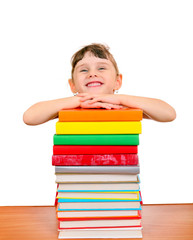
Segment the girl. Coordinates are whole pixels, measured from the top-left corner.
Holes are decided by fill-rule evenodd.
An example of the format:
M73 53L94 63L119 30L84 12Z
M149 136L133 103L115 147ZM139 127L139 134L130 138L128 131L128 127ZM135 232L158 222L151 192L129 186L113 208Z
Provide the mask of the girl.
M146 118L162 122L166 122L173 121L176 117L176 112L170 105L163 101L158 99L143 97L120 94L114 94L115 91L119 90L122 84L122 75L120 74L115 60L107 47L101 44L92 44L84 47L74 54L71 61L72 65L71 79L69 79L69 83L71 90L75 96L53 100L39 102L33 105L24 113L23 118L24 122L29 125L37 125L58 117L58 112L62 109L71 109L79 107L84 108L95 108L116 109L120 109L125 107L138 108L143 109L143 117Z

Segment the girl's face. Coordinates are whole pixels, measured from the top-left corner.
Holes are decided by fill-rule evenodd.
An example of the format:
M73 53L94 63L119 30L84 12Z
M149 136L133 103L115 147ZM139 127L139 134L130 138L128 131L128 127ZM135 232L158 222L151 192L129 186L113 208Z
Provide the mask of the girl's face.
M115 90L117 90L121 87L122 81L122 76L117 74L112 62L110 61L111 60L98 58L93 55L89 52L87 52L82 60L79 61L75 67L73 75L73 80L69 78L69 82L72 92L77 93L75 92L82 93L107 94L113 94Z

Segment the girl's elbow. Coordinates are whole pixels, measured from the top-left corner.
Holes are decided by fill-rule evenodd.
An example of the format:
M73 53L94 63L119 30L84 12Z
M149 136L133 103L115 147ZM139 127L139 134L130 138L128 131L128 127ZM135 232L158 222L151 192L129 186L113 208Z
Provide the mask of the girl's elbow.
M33 119L32 118L28 112L27 110L25 113L24 111L23 118L23 122L27 125L35 125Z
M26 112L24 112L23 117L23 121L25 124L30 125L29 122L30 124L29 118L28 120L28 116Z
M152 120L153 119L160 122L171 122L175 120L176 118L176 113L175 108L174 110L171 106L171 108L166 109L158 115L156 116L158 117L153 118L152 116Z
M174 109L174 112L172 116L171 121L175 120L176 118L176 111Z
M176 118L176 113L175 109L172 108L167 115L166 122L171 122L175 120Z

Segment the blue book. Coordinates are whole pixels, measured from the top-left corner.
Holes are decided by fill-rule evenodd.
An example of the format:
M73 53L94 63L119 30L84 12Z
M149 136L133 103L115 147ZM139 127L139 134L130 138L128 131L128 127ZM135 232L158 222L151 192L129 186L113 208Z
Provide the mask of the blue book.
M58 199L58 203L75 203L88 202L86 203L91 202L96 202L94 203L99 202L141 202L141 197L139 193L139 199L135 200L135 199L130 200L132 199L83 199L67 198L60 198Z
M98 193L96 192L101 193L121 193L125 192L124 193L134 192L138 192L140 191L140 187L138 190L59 190L58 188L57 192L72 192L77 193L75 192L80 193L87 193L85 192Z
M141 205L139 202L132 202L134 203L127 206L122 204L116 207L108 204L109 205L103 206L95 204L91 206L91 205L86 204L85 206L80 204L75 206L72 203L68 205L65 203L59 203L58 206L58 211L111 211L128 210L142 210Z

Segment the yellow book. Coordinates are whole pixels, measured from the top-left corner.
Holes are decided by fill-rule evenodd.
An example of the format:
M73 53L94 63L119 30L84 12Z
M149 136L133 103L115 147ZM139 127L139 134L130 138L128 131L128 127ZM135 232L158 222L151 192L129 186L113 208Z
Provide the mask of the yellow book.
M141 132L141 123L140 121L134 122L128 121L130 122L57 122L56 125L56 134L140 134Z
M117 200L139 200L139 191L137 192L130 192L124 193L126 192L120 193L86 193L80 193L58 192L57 198L60 199L101 199L108 200L106 199Z

